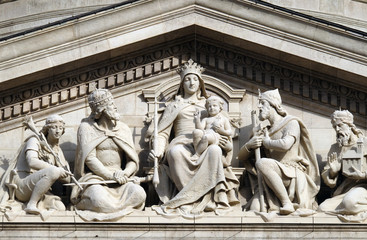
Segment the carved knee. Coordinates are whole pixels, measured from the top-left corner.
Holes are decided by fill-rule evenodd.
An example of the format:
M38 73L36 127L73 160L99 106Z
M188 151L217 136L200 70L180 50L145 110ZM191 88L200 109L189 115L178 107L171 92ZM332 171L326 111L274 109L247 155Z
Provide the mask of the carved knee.
M199 129L195 129L193 132L193 136L196 137L201 138L202 134L203 136L203 131Z
M52 167L47 168L46 176L52 181L55 181L60 178L61 174L62 174L62 170L59 168L54 166L50 166Z
M361 211L361 206L360 202L366 201L365 200L365 196L366 190L360 186L349 191L345 196L342 201L342 205L344 206L344 212L347 214L355 214Z
M263 172L263 171L266 167L266 162L267 162L266 160L268 159L264 158L260 158L260 159L256 161L255 165L257 170Z

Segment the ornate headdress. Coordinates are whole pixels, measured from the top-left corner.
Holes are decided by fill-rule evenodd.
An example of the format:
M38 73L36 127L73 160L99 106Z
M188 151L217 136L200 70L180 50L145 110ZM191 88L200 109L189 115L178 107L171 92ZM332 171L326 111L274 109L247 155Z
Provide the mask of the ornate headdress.
M186 75L191 73L192 74L196 74L201 80L201 73L205 71L205 69L200 65L196 63L191 59L190 59L185 63L181 66L181 67L177 69L178 74L182 77L180 78L183 79Z
M274 89L276 90L271 90L261 93L259 89L259 100L267 100L271 105L276 106L278 105L279 107L282 103L281 97L278 90L279 89Z
M109 90L105 89L95 89L88 97L88 101L91 108L94 108L100 105L102 105L109 101L110 101L114 98L113 97Z
M261 93L260 89L259 91L259 100L264 100L268 101L270 105L274 107L278 113L279 114L282 116L286 116L287 114L287 113L283 107L281 106L282 102L281 97L279 93L278 89L274 89L276 90L271 90Z

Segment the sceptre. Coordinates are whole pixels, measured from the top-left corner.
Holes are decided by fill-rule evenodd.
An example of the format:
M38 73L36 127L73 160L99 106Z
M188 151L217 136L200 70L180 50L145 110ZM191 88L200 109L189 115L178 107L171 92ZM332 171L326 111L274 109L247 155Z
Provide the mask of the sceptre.
M156 154L158 146L157 142L158 134L158 103L156 97L154 99L154 129L153 150L155 154ZM158 166L158 158L156 155L154 158L154 169L153 180L152 180L154 187L157 187L159 183Z
M39 140L44 142L47 148L51 153L62 168L70 175L72 180L80 189L81 190L83 190L82 186L79 183L75 178L67 165L63 165L60 160L58 154L57 155L49 145L47 141L47 140L42 132L40 134L37 130L34 124L33 120L31 116L25 116L23 123L23 127L24 126L27 128L25 129L30 129L36 136Z

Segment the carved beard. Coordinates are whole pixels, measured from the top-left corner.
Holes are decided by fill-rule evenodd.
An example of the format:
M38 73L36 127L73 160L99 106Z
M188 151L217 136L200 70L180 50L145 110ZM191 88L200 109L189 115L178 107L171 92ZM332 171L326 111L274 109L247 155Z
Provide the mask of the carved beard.
M337 142L339 146L340 147L348 145L350 136L348 133L343 132L339 132L338 134L337 132Z
M261 109L259 113L259 120L262 121L263 121L269 118L269 110L267 109Z
M105 113L108 119L112 120L117 121L120 119L120 115L117 111L113 110L109 110L107 109L106 108Z

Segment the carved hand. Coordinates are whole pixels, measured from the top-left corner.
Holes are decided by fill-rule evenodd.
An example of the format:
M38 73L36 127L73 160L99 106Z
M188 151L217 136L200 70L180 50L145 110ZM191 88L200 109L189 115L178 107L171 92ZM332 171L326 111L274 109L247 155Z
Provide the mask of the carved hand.
M153 149L149 152L148 159L148 161L153 162L156 157L158 158L159 161L163 156L163 153L158 153L157 155Z
M57 167L60 173L60 178L66 178L71 175L65 170L65 169L61 167Z
M196 120L200 120L201 118L201 113L199 109L197 108L194 114L194 119Z
M232 150L233 149L233 145L232 144L228 139L227 137L221 136L220 137L219 142L219 146L224 150L222 151L228 152Z
M252 137L245 145L245 146L248 150L255 149L261 147L263 142L264 138L263 136L258 136L256 135Z
M222 134L224 127L223 129L223 125L217 122L214 122L213 125L213 129L220 134Z
M338 157L336 152L333 152L328 158L328 164L330 168L330 172L332 178L334 176L340 171L341 167L341 163L338 161Z
M114 172L113 176L114 180L120 184L121 184L121 185L126 183L128 179L123 170L118 170Z
M366 174L361 172L358 168L357 170L354 166L352 166L353 172L349 173L343 173L346 177L357 180L365 179L366 178Z

